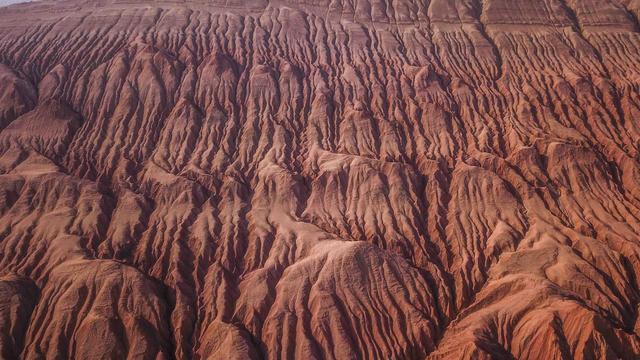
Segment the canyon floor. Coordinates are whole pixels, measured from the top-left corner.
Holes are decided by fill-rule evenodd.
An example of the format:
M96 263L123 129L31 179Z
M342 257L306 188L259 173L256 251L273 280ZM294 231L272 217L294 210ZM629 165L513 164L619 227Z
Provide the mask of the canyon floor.
M0 359L639 359L640 352L640 0L215 0L211 1L45 0L0 8Z

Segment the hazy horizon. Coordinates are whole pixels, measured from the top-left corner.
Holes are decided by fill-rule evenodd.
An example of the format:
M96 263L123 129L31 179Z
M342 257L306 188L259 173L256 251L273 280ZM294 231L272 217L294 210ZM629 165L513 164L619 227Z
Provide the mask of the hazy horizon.
M17 3L28 2L32 1L30 0L0 0L0 6L5 6Z

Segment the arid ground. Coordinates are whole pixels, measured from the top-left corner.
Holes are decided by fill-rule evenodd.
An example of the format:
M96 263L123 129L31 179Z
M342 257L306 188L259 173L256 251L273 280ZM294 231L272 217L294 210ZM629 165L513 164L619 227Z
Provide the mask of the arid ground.
M640 0L189 0L181 1L85 0L46 0L0 8L0 359L639 359L640 355Z

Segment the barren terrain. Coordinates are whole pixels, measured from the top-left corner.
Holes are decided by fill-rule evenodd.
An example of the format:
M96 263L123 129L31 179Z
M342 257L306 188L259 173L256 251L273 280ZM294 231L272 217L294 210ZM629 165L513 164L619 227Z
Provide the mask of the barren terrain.
M204 1L47 0L0 8L0 359L639 359L640 353L640 4L638 0L231 0Z

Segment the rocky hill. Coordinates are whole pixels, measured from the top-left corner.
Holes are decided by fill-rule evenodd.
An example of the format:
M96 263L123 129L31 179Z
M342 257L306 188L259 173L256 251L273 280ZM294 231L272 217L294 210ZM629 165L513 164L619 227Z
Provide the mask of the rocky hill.
M0 8L0 359L638 359L640 353L640 0L216 0L210 1L46 0Z

